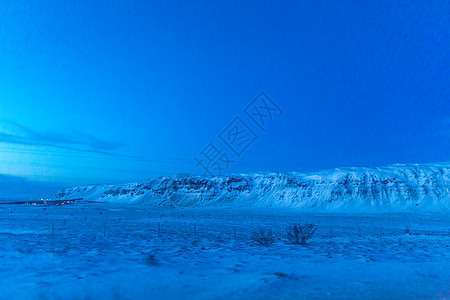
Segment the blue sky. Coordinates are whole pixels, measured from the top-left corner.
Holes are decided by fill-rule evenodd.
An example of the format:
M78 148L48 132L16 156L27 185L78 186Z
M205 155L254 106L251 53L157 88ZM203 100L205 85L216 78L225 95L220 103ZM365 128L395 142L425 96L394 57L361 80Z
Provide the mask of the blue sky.
M225 172L316 170L344 166L373 166L397 163L418 163L450 161L450 60L450 5L444 1L247 1L79 1L35 1L29 2L3 1L0 10L0 174L20 176L42 181L75 184L93 182L117 182L180 173L202 173L193 158L212 140L220 146L219 134L237 116L252 126L258 137ZM270 121L265 133L253 125L242 110L263 90L283 111L283 115Z

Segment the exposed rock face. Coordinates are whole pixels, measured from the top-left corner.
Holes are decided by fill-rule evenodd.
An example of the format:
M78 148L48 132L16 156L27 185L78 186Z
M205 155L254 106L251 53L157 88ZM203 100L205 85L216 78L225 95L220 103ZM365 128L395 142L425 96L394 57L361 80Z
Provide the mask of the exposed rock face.
M435 164L433 165L398 165L376 168L344 168L311 173L259 173L216 177L186 176L161 177L143 182L115 185L102 185L78 187L61 190L56 195L56 199L84 198L91 200L112 202L137 203L159 206L186 206L293 207L333 209L346 208L364 209L371 208L406 209L413 207L437 209L450 209L450 164Z

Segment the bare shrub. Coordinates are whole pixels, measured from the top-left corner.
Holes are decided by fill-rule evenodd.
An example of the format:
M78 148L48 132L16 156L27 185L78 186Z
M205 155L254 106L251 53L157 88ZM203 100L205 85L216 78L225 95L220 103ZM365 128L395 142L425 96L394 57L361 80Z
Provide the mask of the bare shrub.
M282 272L275 272L272 274L280 278L289 279L298 279L298 277L294 274L289 274Z
M287 238L290 243L298 245L305 245L308 240L312 238L318 227L314 224L302 224L298 223L291 226L287 229Z
M158 259L157 259L155 254L149 254L148 255L147 254L145 258L145 262L147 265L154 266L159 265L159 263Z
M275 237L273 231L270 229L261 228L253 234L253 240L259 244L259 245L266 246L266 247L270 246L274 243L275 239Z

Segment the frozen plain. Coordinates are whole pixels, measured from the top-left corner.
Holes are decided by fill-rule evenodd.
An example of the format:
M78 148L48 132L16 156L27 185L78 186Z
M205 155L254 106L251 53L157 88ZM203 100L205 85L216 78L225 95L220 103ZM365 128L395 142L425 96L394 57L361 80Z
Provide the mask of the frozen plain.
M285 208L150 208L142 205L105 203L79 203L65 206L50 206L0 205L0 299L7 299L268 299L450 299L450 214L446 212L388 212L356 213L303 211ZM317 224L318 229L314 237L304 246L288 244L286 238L286 227L297 222ZM271 228L277 239L271 247L258 246L252 239L252 234L260 228Z

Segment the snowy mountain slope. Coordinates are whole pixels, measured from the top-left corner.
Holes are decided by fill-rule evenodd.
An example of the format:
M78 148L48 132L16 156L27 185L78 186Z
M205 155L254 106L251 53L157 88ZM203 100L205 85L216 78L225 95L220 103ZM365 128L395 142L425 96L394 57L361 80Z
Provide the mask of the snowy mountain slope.
M428 165L397 165L375 168L358 167L329 170L311 173L259 173L213 177L191 176L187 175L168 177L162 177L141 182L117 185L97 185L71 188L58 191L56 199L66 199L81 198L109 202L138 203L159 206L175 206L188 207L192 206L283 207L291 207L337 209L345 208L352 209L382 208L393 209L408 209L412 207L423 209L450 209L450 163Z

